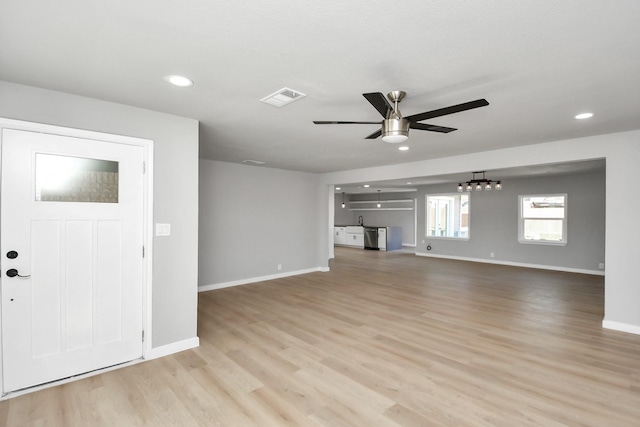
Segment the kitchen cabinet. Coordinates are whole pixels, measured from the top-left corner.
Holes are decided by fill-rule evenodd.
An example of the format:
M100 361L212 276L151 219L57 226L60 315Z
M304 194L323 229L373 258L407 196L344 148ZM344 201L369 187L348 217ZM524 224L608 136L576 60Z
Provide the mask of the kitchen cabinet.
M382 251L386 251L387 249L387 229L384 227L380 227L382 228L378 228L378 249Z
M346 240L345 245L355 247L364 248L364 227L358 226L346 226Z
M346 227L334 227L334 244L341 245L345 245L347 241L347 238Z
M387 251L398 250L402 249L402 227L392 226L390 227L382 227L378 228L378 249L383 251Z
M364 248L364 234L348 233L347 234L346 245L351 246L362 248Z
M334 244L337 245L353 247L365 249L365 227L361 226L336 226L334 229ZM368 244L373 244L373 249L378 249L384 251L388 251L402 249L402 227L376 227L376 240Z

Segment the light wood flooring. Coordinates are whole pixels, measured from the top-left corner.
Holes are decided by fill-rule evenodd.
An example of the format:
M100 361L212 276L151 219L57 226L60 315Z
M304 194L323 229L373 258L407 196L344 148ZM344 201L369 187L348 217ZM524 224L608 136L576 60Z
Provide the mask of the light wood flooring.
M602 329L603 307L603 277L419 257L403 253L337 248L337 258L331 261L331 272L315 273L202 293L199 297L199 348L35 393L0 402L0 425L11 426L332 426L640 426L640 336Z

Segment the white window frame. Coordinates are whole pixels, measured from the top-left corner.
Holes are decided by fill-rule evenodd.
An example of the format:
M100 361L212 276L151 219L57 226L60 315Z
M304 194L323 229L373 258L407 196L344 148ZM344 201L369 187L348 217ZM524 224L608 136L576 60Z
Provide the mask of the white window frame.
M518 242L525 244L551 245L556 246L563 246L567 244L568 216L568 197L567 193L559 193L555 194L538 194L518 195ZM564 218L529 217L525 218L523 216L523 199L531 197L542 198L560 197L564 197ZM548 220L552 220L556 221L560 219L562 220L562 240L558 241L554 240L537 240L525 239L524 234L524 223L525 219Z
M466 241L470 240L470 217L471 219L470 210L470 200L471 198L469 193L460 193L456 192L454 193L426 194L425 197L425 215L424 219L425 223L425 237L429 239L456 240L454 241ZM429 198L444 197L461 197L464 196L468 196L467 204L468 214L467 227L467 231L466 236L461 237L451 236L434 236L428 234L429 226ZM455 211L451 216L455 215ZM459 226L458 230L461 228Z

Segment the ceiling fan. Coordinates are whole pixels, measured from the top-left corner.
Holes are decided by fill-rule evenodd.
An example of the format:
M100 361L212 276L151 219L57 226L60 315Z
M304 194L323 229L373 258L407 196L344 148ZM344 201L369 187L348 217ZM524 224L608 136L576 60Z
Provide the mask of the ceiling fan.
M375 139L381 136L383 141L390 143L400 143L407 140L409 129L413 129L444 133L449 133L457 129L446 127L422 123L420 121L460 112L489 105L485 99L480 99L452 106L403 117L398 109L398 105L407 94L403 91L392 91L387 94L389 101L380 92L368 93L362 94L385 119L378 122L334 121L314 121L315 124L381 124L381 128L368 136L364 139ZM393 106L388 102L393 102Z

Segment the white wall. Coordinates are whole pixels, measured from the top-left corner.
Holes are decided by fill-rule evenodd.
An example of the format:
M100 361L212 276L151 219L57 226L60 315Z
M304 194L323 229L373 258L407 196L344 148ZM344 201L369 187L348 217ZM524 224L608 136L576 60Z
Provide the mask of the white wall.
M172 237L155 238L153 243L152 324L152 344L154 348L195 338L197 331L197 272L198 210L198 121L104 101L0 81L0 117L33 122L150 139L154 141L154 222L168 223L172 225Z
M328 254L323 250L327 245L325 235L327 216L327 189L318 187L318 175L291 171L205 160L200 160L200 218L199 283L201 287L215 288L237 283L253 281L271 276L297 273L327 267ZM279 271L278 264L283 268Z
M434 176L451 173L468 173L475 170L492 170L511 167L565 162L605 158L607 163L606 178L605 310L604 326L640 334L640 273L636 266L640 257L640 229L637 225L636 212L640 212L640 199L629 193L630 185L637 180L637 164L640 157L640 131L633 131L538 144L513 148L396 165L331 173L322 176L322 185L357 183L429 175Z

